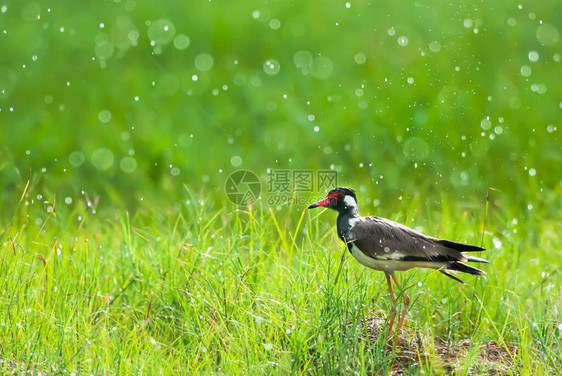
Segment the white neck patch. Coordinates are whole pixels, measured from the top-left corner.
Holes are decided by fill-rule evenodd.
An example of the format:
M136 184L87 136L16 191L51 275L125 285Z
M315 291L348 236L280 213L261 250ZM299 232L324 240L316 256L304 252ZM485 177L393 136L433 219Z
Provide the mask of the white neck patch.
M348 195L347 194L344 198L344 203L346 207L353 208L357 208L357 203L353 197Z

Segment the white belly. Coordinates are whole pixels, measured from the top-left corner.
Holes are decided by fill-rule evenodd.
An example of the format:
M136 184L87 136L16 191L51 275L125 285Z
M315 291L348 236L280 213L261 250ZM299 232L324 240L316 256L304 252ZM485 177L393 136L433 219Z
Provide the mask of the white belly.
M372 269L387 272L408 270L415 267L439 269L446 265L442 262L418 261L406 261L392 260L391 256L400 257L400 254L389 254L389 259L374 259L365 255L358 247L351 243L352 245L351 252L354 258L361 264Z

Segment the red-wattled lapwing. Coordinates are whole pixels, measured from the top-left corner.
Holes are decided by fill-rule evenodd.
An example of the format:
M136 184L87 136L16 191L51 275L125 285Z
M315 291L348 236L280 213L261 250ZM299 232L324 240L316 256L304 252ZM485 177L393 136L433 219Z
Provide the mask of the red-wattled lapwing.
M390 317L387 338L389 337L393 326L396 314L396 299L391 279L395 282L399 290L401 289L399 281L394 272L408 270L415 267L436 269L448 277L464 284L461 280L446 271L450 270L480 276L486 273L462 262L470 262L489 263L485 259L465 255L464 252L485 251L483 247L462 244L446 240L442 240L427 236L396 222L386 219L373 216L369 217L361 217L358 213L357 197L354 190L344 187L340 187L331 190L324 199L309 206L309 209L319 207L326 207L338 211L337 224L338 236L346 243L350 252L357 261L366 267L384 272L393 304L392 313ZM399 332L404 322L410 300L407 294L403 293L404 308L401 314L393 347L396 347Z

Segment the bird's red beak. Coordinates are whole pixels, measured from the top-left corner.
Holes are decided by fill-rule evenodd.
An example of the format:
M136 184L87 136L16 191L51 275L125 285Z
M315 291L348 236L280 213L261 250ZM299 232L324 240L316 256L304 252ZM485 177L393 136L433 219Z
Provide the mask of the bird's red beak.
M310 209L318 207L325 207L329 206L330 203L329 196L326 196L325 198L309 206L308 209Z

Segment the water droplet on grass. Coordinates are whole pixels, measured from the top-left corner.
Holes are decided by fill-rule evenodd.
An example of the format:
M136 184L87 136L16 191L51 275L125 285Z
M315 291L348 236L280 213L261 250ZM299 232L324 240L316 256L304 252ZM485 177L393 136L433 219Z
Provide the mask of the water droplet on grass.
M123 158L120 162L120 166L121 170L127 173L131 173L135 171L137 167L137 164L136 159L130 156L128 156Z
M237 167L241 165L242 163L242 158L239 156L236 155L231 157L230 162L233 165L231 166Z
M411 137L405 141L403 148L403 152L406 157L413 161L419 161L424 159L428 156L430 151L428 145L426 141L418 137Z
M263 69L266 74L272 76L278 74L280 70L280 62L274 59L268 59L263 65Z
M197 55L195 59L195 67L201 71L208 71L212 68L214 64L214 60L212 56L209 54L204 53Z
M148 29L147 33L150 40L156 45L165 45L171 42L174 37L176 33L176 29L174 25L169 19L161 18L151 23Z
M187 35L183 34L178 34L174 39L173 43L175 48L179 50L184 50L188 48L190 44L190 39Z
M273 30L278 30L281 26L281 22L277 19L271 19L269 23L269 27Z
M354 57L355 62L358 64L364 64L366 61L366 55L363 53L357 53Z
M85 160L84 153L80 151L75 151L71 153L68 158L71 165L75 167L81 166Z
M308 51L304 50L300 50L295 53L293 57L293 61L297 68L302 68L300 69L306 68L308 69L310 67L312 63L313 59L312 54ZM308 70L306 70L306 75L308 72Z
M439 42L437 41L433 41L429 43L429 47L430 51L434 52L435 53L439 52L441 50L441 46Z
M16 73L12 70L4 67L0 67L0 88L2 89L0 93L0 99L9 97L12 93L16 86L18 79Z
M114 156L111 150L104 148L99 148L93 152L91 157L91 161L95 168L99 170L103 171L107 170L113 166L114 160Z
M321 79L325 79L331 76L333 72L333 64L332 60L328 58L323 56L318 57L314 58L311 67L311 73L313 77Z
M550 24L544 24L537 26L536 35L537 39L541 45L546 46L550 46L555 44L559 39L559 34L558 29L554 26Z
M107 123L111 120L112 116L110 111L103 109L105 110L101 110L98 114L98 117L99 121L103 123Z
M525 77L529 77L531 75L532 71L532 69L527 65L523 65L520 70L521 75L523 75Z

